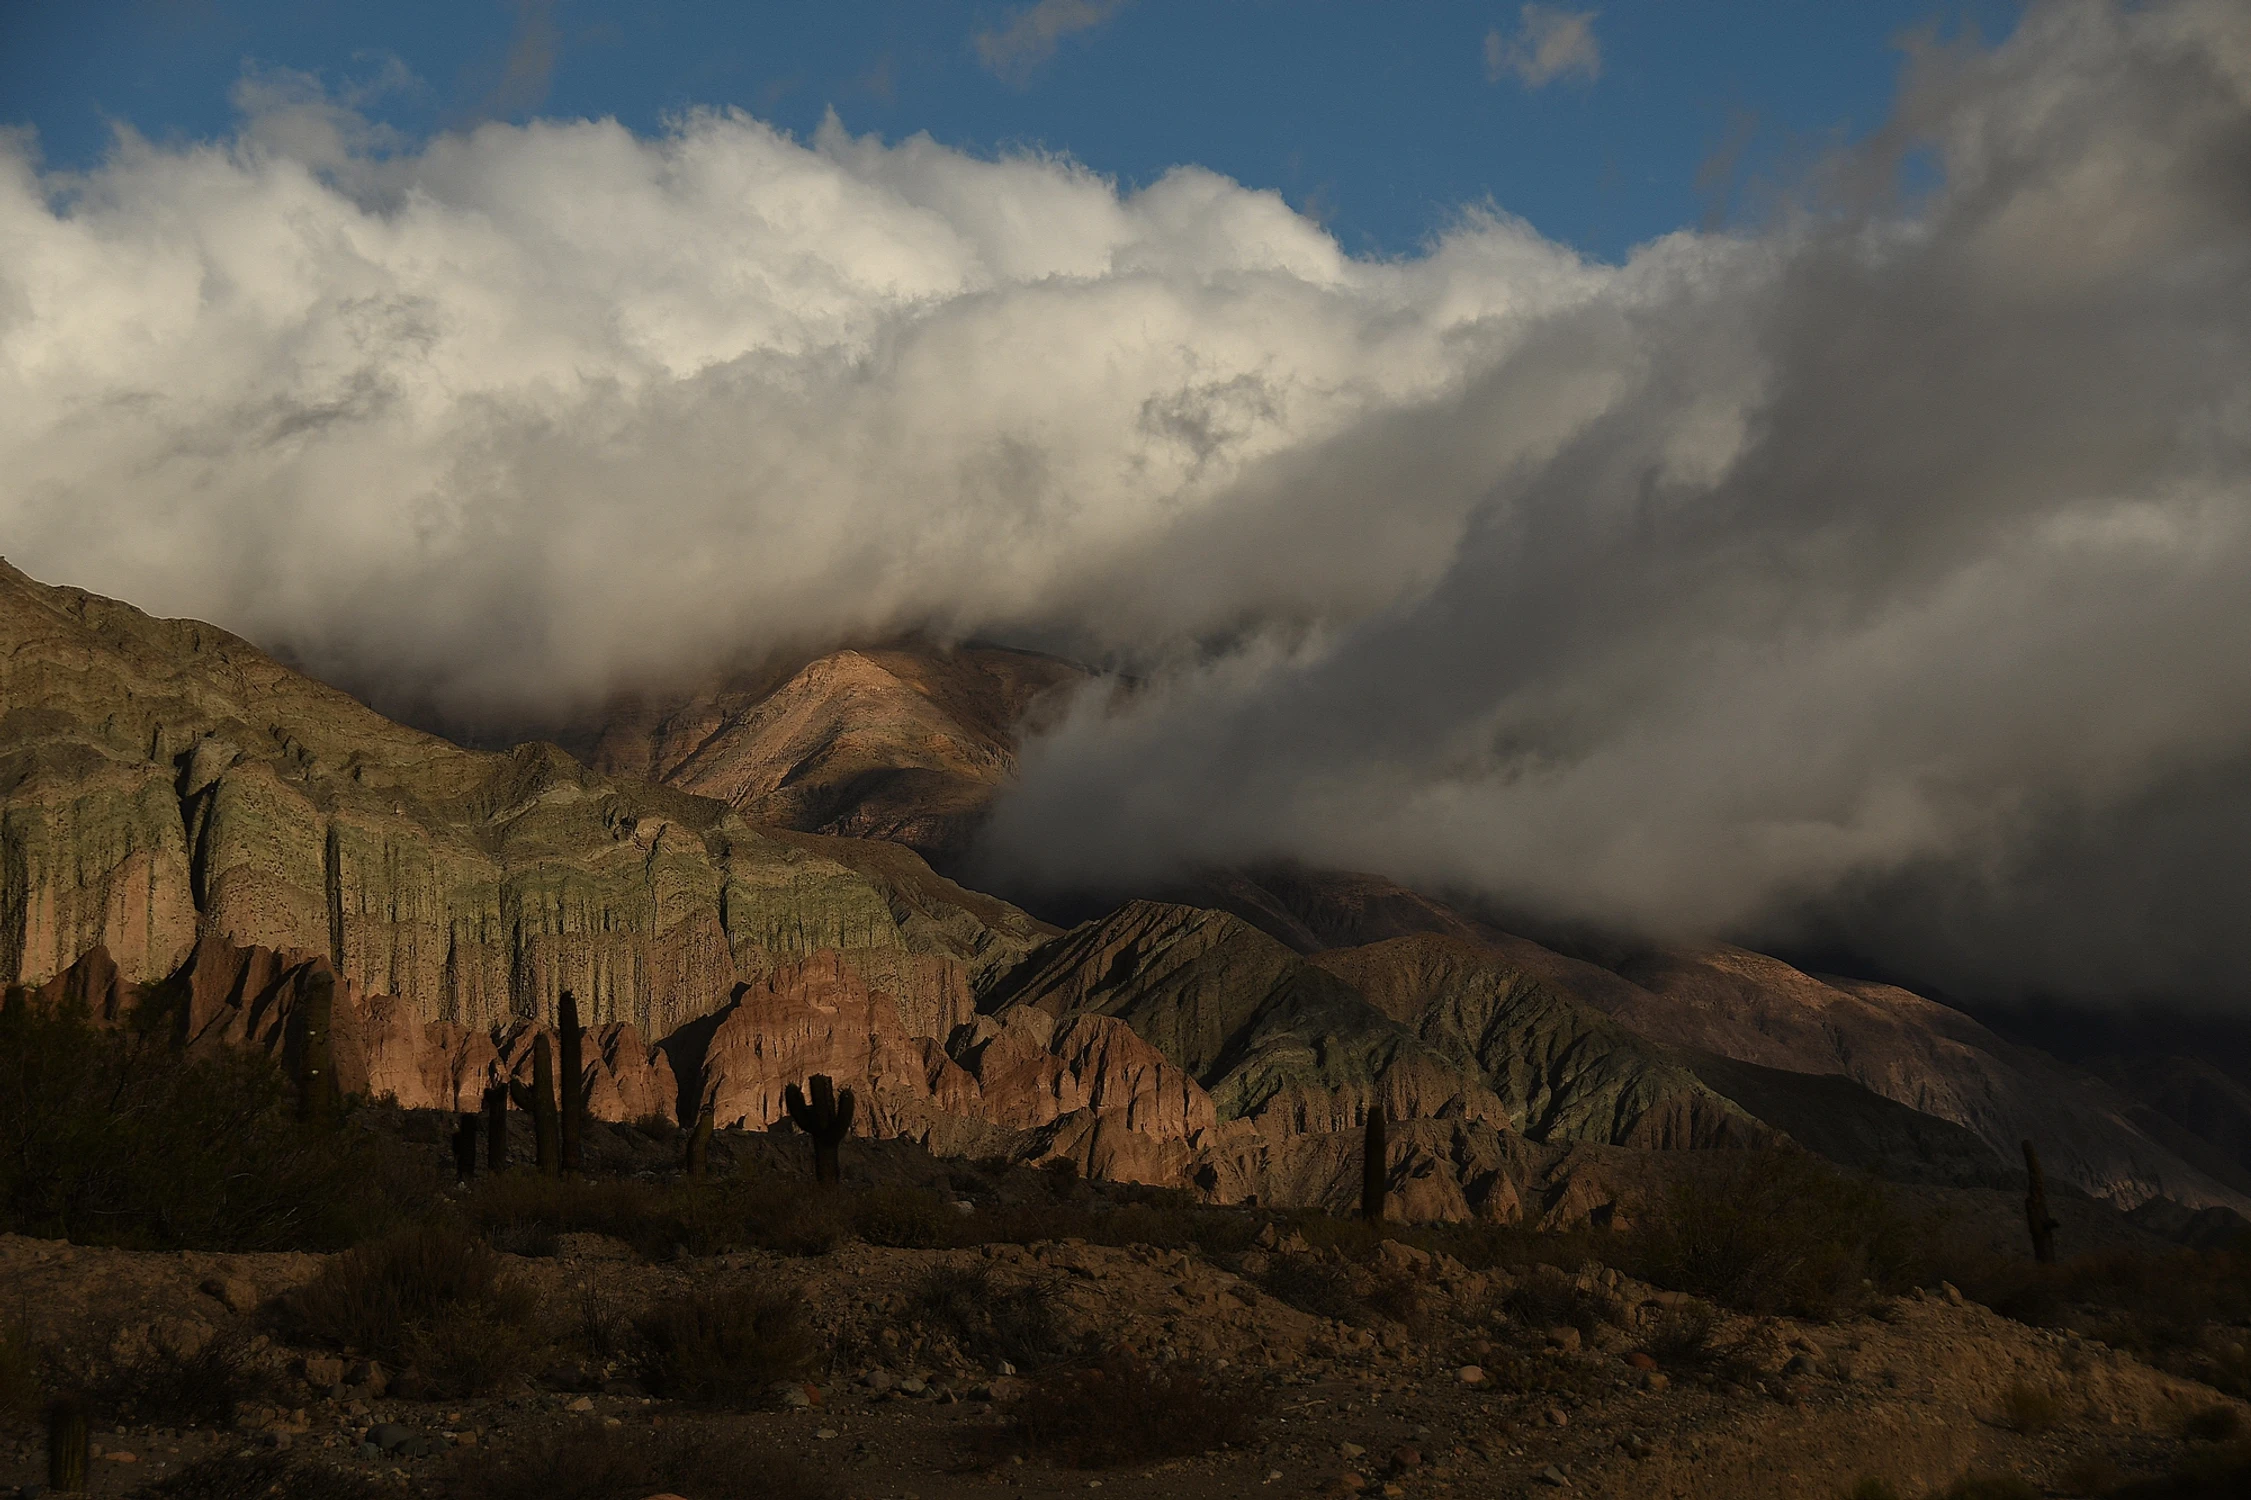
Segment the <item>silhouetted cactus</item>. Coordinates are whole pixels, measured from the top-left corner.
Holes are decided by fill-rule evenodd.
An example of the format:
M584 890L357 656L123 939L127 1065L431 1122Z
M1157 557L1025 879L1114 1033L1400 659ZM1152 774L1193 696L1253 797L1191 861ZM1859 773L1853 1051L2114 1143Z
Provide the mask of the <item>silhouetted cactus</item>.
M47 1413L48 1488L57 1492L76 1493L86 1490L90 1450L90 1431L88 1410L84 1402L74 1397L64 1397L51 1404Z
M558 1010L558 1029L560 1052L560 1169L563 1176L577 1176L581 1168L582 1125L584 1114L583 1035L579 1020L578 1005L573 993L566 989L561 993Z
M458 1116L456 1129L451 1140L457 1183L467 1183L474 1177L477 1163L477 1147L481 1115L476 1112L463 1112Z
M518 1106L533 1116L536 1169L543 1175L559 1175L559 1135L552 1051L547 1035L542 1032L535 1036L532 1052L534 1074L528 1088L520 1082L511 1081L510 1091Z
M686 1139L685 1154L685 1171L690 1180L702 1180L707 1176L709 1147L715 1125L715 1111L712 1103L706 1102L702 1107Z
M826 1186L840 1182L839 1144L849 1132L855 1105L854 1093L848 1088L838 1093L828 1075L814 1075L810 1080L811 1103L794 1083L785 1088L785 1106L791 1120L814 1141L815 1181Z
M1387 1134L1385 1111L1380 1103L1371 1107L1367 1115L1363 1151L1363 1179L1361 1199L1361 1215L1367 1222L1381 1222L1385 1215L1387 1184Z
M486 1123L488 1172L498 1173L506 1170L508 1163L508 1131L507 1127L509 1091L505 1082L496 1078L484 1091L483 1101Z
M2036 1262L2040 1264L2052 1264L2055 1258L2054 1232L2061 1224L2050 1215L2045 1188L2044 1173L2032 1143L2026 1139L2021 1143L2028 1176L2026 1214Z
M296 1084L299 1121L319 1126L335 1122L340 1101L334 1074L331 1032L336 978L325 962L316 962L308 972L305 990L292 1018L298 1034Z

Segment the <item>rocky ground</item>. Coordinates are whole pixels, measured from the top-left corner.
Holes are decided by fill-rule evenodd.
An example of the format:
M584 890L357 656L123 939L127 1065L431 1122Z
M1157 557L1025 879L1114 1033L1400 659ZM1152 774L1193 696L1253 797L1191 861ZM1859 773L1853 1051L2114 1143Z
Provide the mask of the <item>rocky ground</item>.
M332 1349L291 1347L279 1312L322 1265L320 1256L138 1253L0 1237L0 1289L30 1342L67 1358L132 1357L236 1338L278 1381L225 1427L109 1425L97 1433L91 1493L122 1496L210 1454L281 1449L419 1494L453 1486L482 1447L544 1441L570 1425L658 1426L693 1414L643 1394L626 1365L586 1354L636 1309L682 1289L749 1283L796 1287L827 1347L819 1369L776 1410L730 1416L856 1498L1104 1491L1133 1497L1258 1494L1828 1496L1875 1476L1912 1495L1976 1471L2022 1475L2046 1495L2090 1494L2180 1460L2192 1416L2239 1405L2089 1340L2027 1328L1941 1290L1882 1303L1874 1315L1835 1324L1724 1318L1699 1354L1666 1342L1680 1299L1591 1264L1578 1274L1476 1272L1394 1240L1357 1265L1273 1232L1229 1266L1192 1252L1060 1241L923 1252L849 1243L815 1258L748 1254L642 1263L620 1241L564 1235L551 1254L508 1261L537 1290L558 1351L553 1364L481 1400L410 1401L389 1390L387 1372ZM1184 1459L1086 1472L1015 1450L1000 1434L1028 1379L969 1353L920 1306L938 1269L986 1272L991 1288L1032 1288L1070 1329L1159 1360L1194 1360L1265 1413L1248 1444ZM1277 1265L1295 1264L1386 1288L1394 1313L1363 1326L1313 1316L1270 1294ZM0 1481L35 1495L45 1467L37 1431L19 1426L0 1449ZM1548 1323L1537 1309L1560 1299L1586 1327Z

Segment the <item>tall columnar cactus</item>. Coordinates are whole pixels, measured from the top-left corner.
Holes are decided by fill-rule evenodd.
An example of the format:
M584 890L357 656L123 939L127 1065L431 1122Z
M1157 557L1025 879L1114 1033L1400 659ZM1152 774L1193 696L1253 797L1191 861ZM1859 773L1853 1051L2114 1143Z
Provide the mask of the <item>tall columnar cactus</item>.
M702 1106L686 1139L685 1154L685 1170L689 1179L700 1181L707 1176L709 1147L715 1125L715 1109L709 1101Z
M1385 1215L1387 1184L1387 1133L1385 1111L1379 1102L1372 1106L1367 1114L1363 1152L1363 1179L1361 1199L1361 1215L1367 1222L1381 1222Z
M2026 1215L2036 1263L2053 1264L2055 1257L2054 1232L2061 1224L2050 1215L2045 1186L2044 1173L2032 1142L2023 1140L2022 1150L2026 1165L2028 1184Z
M83 1401L73 1397L64 1397L54 1402L47 1411L48 1488L57 1492L76 1493L86 1490L90 1448L89 1412Z
M300 1122L323 1126L334 1122L340 1101L334 1071L331 1031L334 1005L335 977L324 961L312 965L294 1017L298 1034L297 1063L297 1111Z
M536 1169L543 1175L559 1176L559 1135L552 1050L547 1035L542 1032L535 1036L532 1052L533 1076L529 1088L518 1082L510 1083L511 1094L520 1108L533 1115Z
M496 1077L485 1089L483 1098L486 1126L488 1172L497 1173L505 1171L508 1165L508 1132L507 1128L509 1093L506 1083Z
M478 1137L482 1114L478 1112L463 1112L458 1116L456 1129L452 1138L452 1147L457 1183L466 1183L473 1179L476 1170Z
M558 1030L560 1050L560 1167L562 1175L575 1176L580 1173L582 1128L584 1112L583 1038L575 995L567 989L561 993L558 1011Z
M839 1145L849 1132L855 1105L854 1093L848 1088L837 1093L828 1075L815 1075L810 1078L811 1103L794 1083L785 1088L785 1106L790 1119L814 1141L816 1183L830 1186L840 1181Z

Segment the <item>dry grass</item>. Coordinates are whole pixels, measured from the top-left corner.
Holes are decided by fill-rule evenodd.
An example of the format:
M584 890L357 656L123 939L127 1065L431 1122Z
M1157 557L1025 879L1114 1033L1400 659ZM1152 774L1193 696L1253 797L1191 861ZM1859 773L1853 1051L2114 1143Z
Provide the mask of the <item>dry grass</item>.
M741 1411L775 1405L775 1385L804 1376L819 1354L819 1344L804 1321L802 1299L786 1289L739 1287L691 1292L655 1306L636 1321L644 1349L641 1364L644 1383L658 1395Z
M1095 1365L1052 1369L1037 1378L1002 1435L1003 1441L1076 1467L1091 1469L1194 1455L1251 1441L1268 1401L1262 1389L1220 1384L1200 1367L1186 1362L1160 1367L1114 1352Z
M125 1356L106 1352L93 1367L74 1371L71 1382L98 1413L110 1420L147 1424L202 1424L221 1427L233 1421L238 1406L279 1399L282 1384L278 1371L262 1358L249 1335L232 1331L213 1336L192 1350L144 1346Z
M755 1496L762 1500L835 1500L836 1490L795 1460L740 1429L700 1424L656 1430L642 1426L606 1427L591 1421L540 1439L494 1449L473 1450L456 1468L448 1489L463 1500L639 1500L665 1492L696 1500L727 1500Z

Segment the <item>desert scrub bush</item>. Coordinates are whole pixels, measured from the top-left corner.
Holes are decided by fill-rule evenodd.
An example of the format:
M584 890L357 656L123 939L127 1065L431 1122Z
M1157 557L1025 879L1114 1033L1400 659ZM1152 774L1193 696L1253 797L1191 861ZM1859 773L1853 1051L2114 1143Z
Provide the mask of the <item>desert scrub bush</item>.
M482 1178L463 1202L467 1218L496 1244L529 1256L551 1253L557 1236L576 1232L599 1233L625 1242L646 1258L661 1259L680 1253L707 1255L760 1248L794 1255L818 1255L833 1249L850 1231L848 1208L837 1195L808 1194L802 1180L754 1169L721 1179L661 1184L628 1180L553 1179L519 1171Z
M447 1489L462 1500L642 1500L651 1495L672 1494L692 1500L728 1500L752 1496L765 1500L835 1500L837 1490L794 1459L737 1427L695 1422L658 1429L635 1425L612 1428L589 1421L534 1440L469 1451L454 1470Z
M0 1324L0 1425L30 1422L44 1406L46 1395L40 1359L28 1337L19 1327Z
M852 1231L867 1243L894 1248L933 1249L955 1243L963 1215L938 1194L915 1187L874 1187L858 1194L851 1208Z
M546 1344L538 1323L538 1301L531 1288L509 1273L493 1247L454 1225L442 1222L411 1226L332 1258L319 1275L290 1298L290 1314L300 1333L313 1340L379 1357L410 1369L437 1395L477 1395L496 1388L529 1367Z
M801 1298L786 1289L739 1286L692 1291L657 1304L635 1321L643 1349L640 1363L643 1382L657 1395L742 1411L775 1405L775 1385L804 1376L819 1355L819 1345L804 1319Z
M326 1249L350 1243L386 1213L399 1175L383 1144L366 1131L309 1129L296 1122L289 1088L276 1062L245 1047L187 1054L176 1048L160 1013L123 1027L97 1026L82 1005L43 1006L18 993L0 1004L0 1230L143 1249Z
M2212 1404L2186 1414L2180 1424L2183 1436L2194 1442L2221 1443L2234 1439L2242 1432L2244 1424L2238 1411L2232 1405Z
M1865 1309L1877 1294L1911 1285L1917 1265L1917 1226L1898 1208L1886 1187L1872 1179L1848 1177L1804 1152L1782 1150L1701 1153L1683 1165L1659 1207L1620 1245L1622 1264L1644 1280L1704 1297L1738 1311L1829 1320Z
M1371 1311L1354 1290L1352 1274L1345 1267L1303 1256L1281 1255L1273 1258L1265 1271L1255 1279L1260 1291L1299 1311L1319 1318L1364 1325L1372 1319Z
M1058 1367L1042 1373L1019 1403L1005 1435L1013 1443L1079 1468L1101 1468L1191 1455L1251 1441L1268 1402L1262 1389L1218 1383L1199 1366L1187 1362L1158 1366L1115 1351L1094 1365Z
M1696 1369L1707 1366L1714 1357L1713 1338L1719 1327L1719 1314L1709 1303L1693 1299L1683 1304L1664 1308L1648 1323L1642 1339L1642 1349L1661 1365L1670 1368Z
M2251 1491L2251 1440L2239 1440L2220 1447L2197 1447L2182 1456L2170 1473L2122 1486L2108 1492L2108 1500L2239 1500Z
M158 1340L128 1345L122 1353L114 1345L89 1367L73 1371L70 1384L83 1394L90 1406L109 1420L146 1424L224 1426L232 1421L239 1406L281 1398L281 1376L248 1334L231 1331L175 1343Z
M1003 1361L1024 1370L1036 1370L1076 1356L1079 1347L1054 1312L1060 1286L1058 1278L1040 1278L1003 1285L987 1265L974 1264L956 1267L944 1266L931 1270L915 1288L911 1305L914 1313L931 1326L951 1334L962 1351L992 1367Z
M1531 1328L1573 1327L1589 1338L1605 1323L1618 1321L1620 1310L1614 1300L1602 1293L1580 1285L1578 1278L1552 1265L1529 1266L1501 1301L1505 1311Z
M2019 1476L1971 1472L1963 1475L1936 1496L1933 1500L2041 1500L2042 1492L2038 1487Z
M2063 1418L2063 1408L2057 1397L2045 1387L2021 1379L2012 1382L2000 1396L1995 1419L1995 1423L2021 1435L2035 1435L2051 1429Z
M162 1500L388 1500L388 1492L371 1478L285 1453L232 1453L211 1456L188 1463L175 1473L142 1486L134 1495Z

